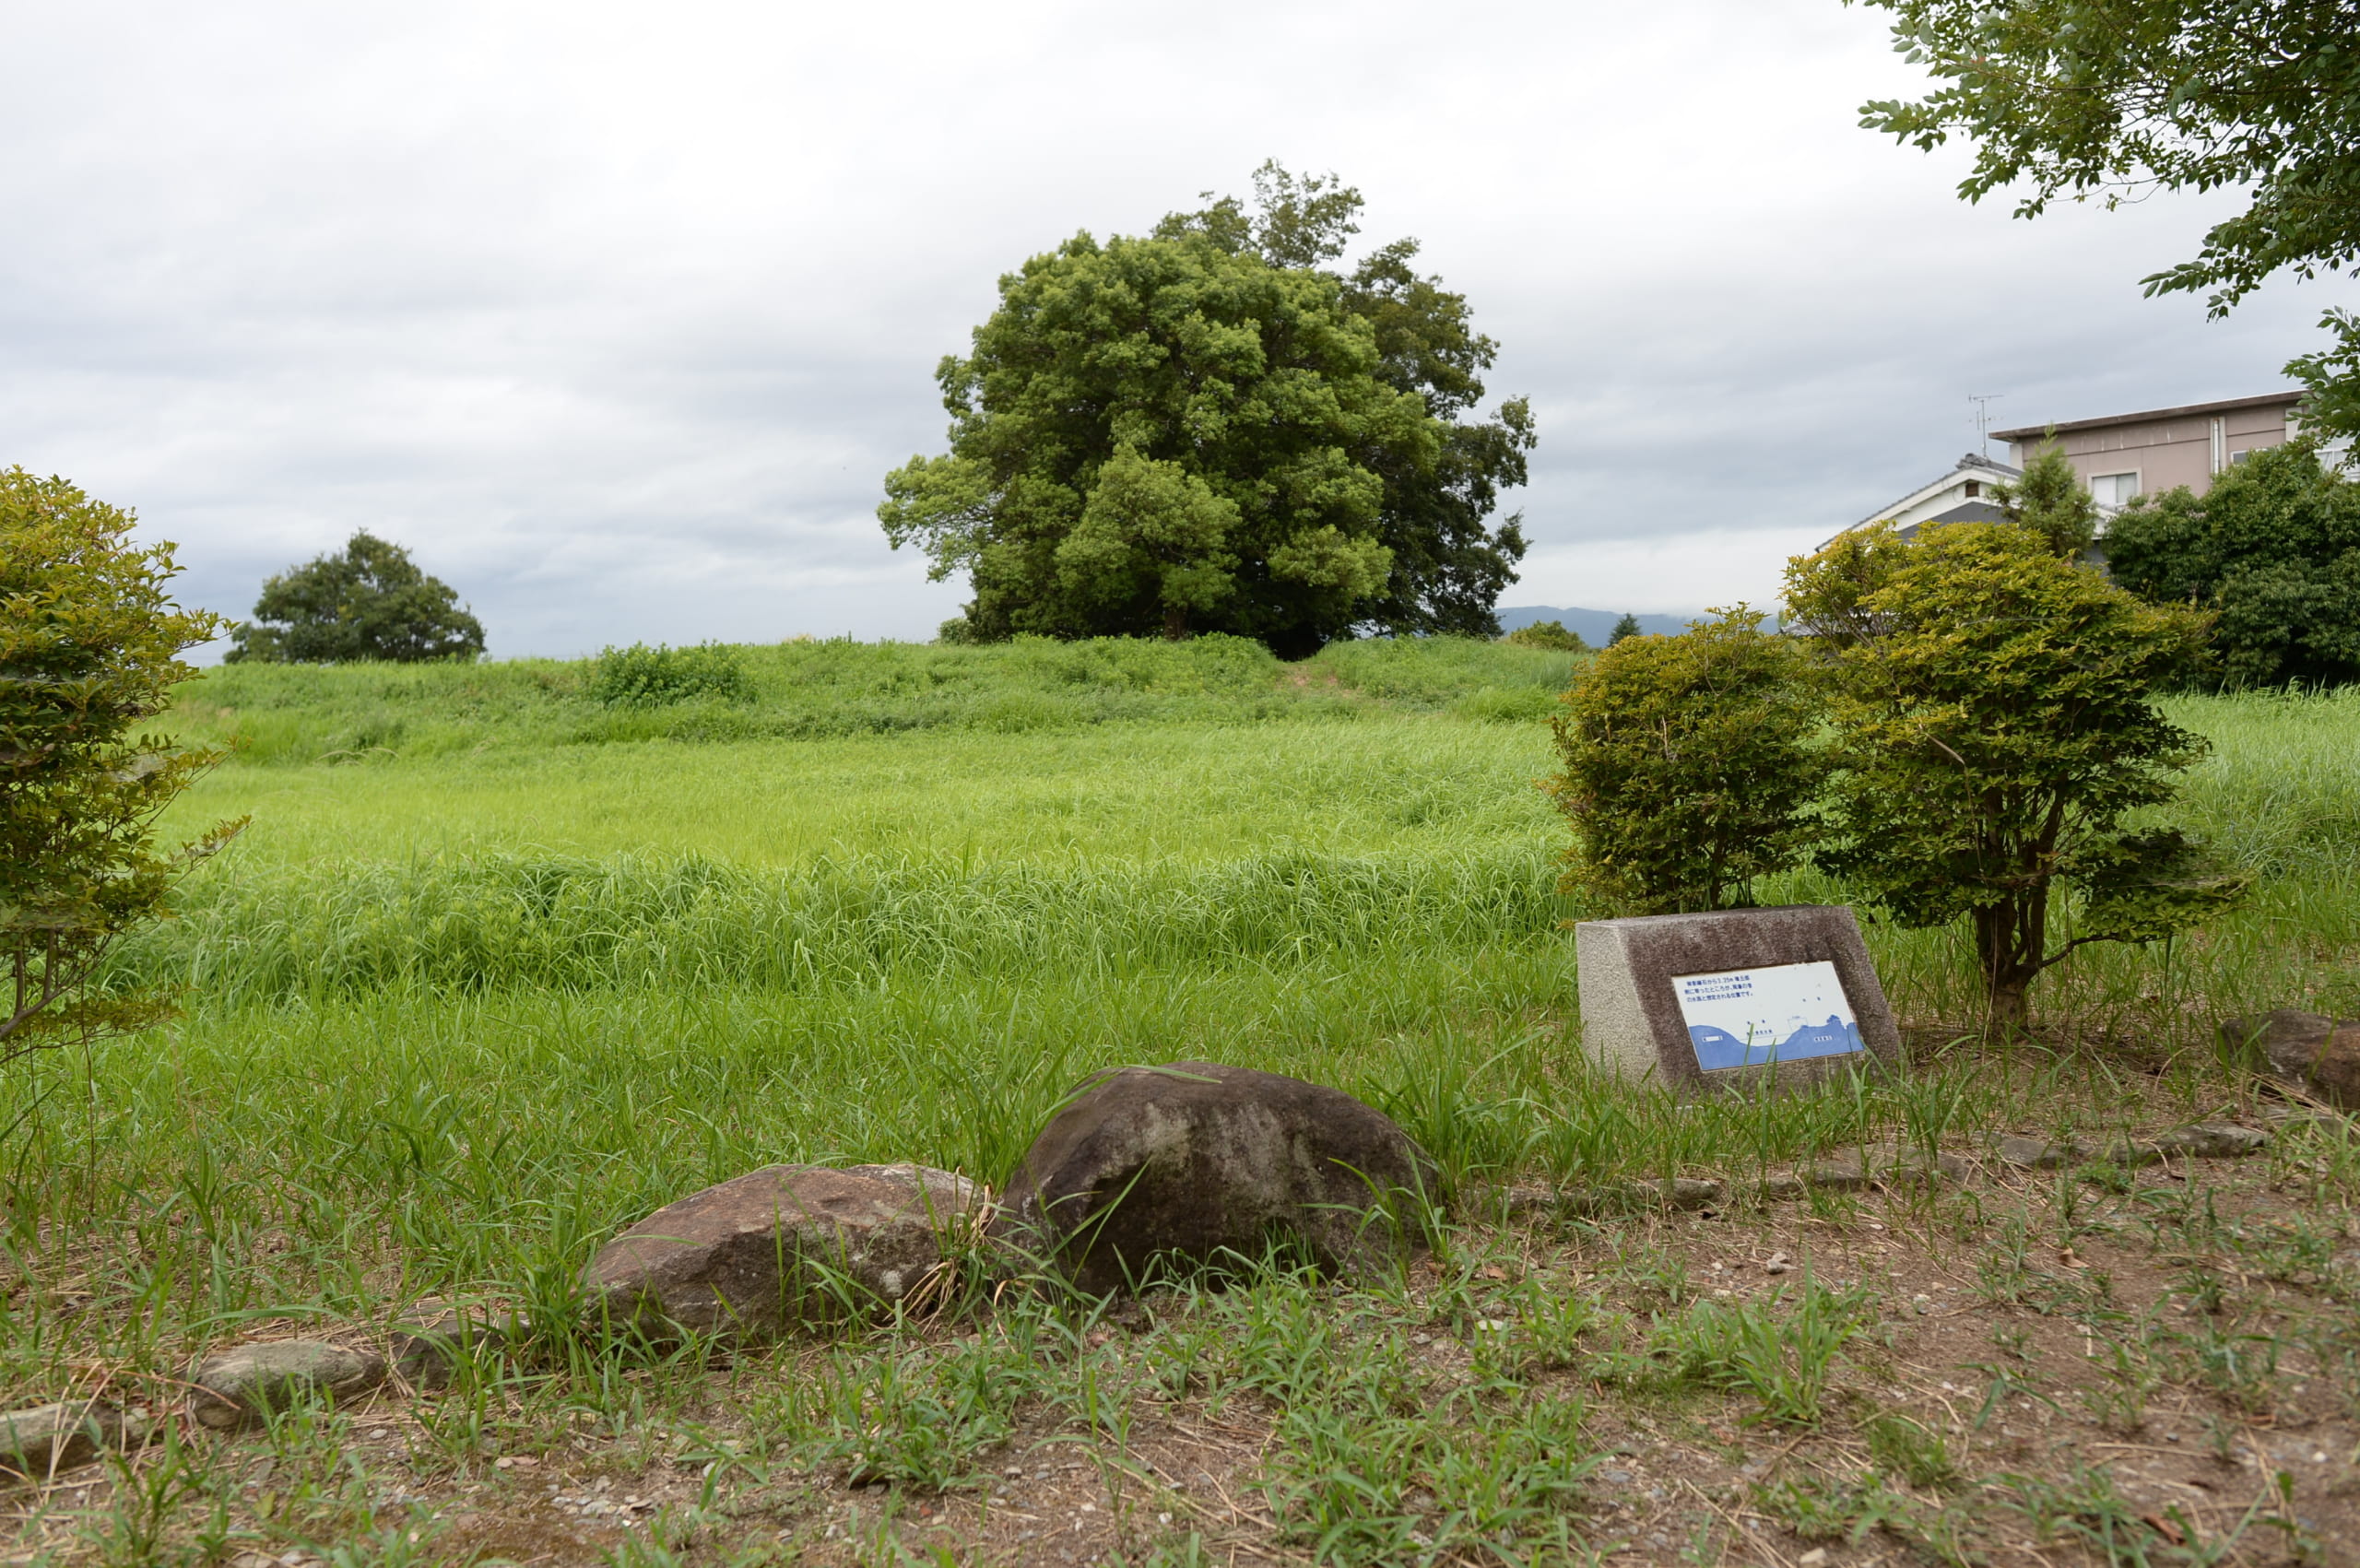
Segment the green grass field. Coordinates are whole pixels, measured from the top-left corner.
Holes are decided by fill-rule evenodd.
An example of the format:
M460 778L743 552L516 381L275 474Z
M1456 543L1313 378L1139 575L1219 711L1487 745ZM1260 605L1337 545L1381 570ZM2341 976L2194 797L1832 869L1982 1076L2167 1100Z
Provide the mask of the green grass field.
M2091 949L2036 992L2052 1053L1945 1046L1974 1023L1972 984L1957 934L1870 928L1870 947L1921 1051L1911 1075L1807 1095L1682 1107L1582 1071L1568 920L1585 913L1553 890L1564 830L1535 784L1552 766L1545 716L1574 669L1567 655L1462 642L1343 644L1294 666L1235 640L974 648L802 643L744 651L751 695L641 709L601 704L588 664L331 669L225 667L187 687L172 727L234 752L176 808L168 832L249 816L246 834L186 884L180 916L126 945L116 974L186 984L187 1016L168 1030L24 1067L0 1084L6 1237L26 1280L0 1307L0 1395L32 1405L103 1378L156 1389L206 1343L315 1323L379 1323L422 1295L546 1306L612 1230L694 1188L773 1161L918 1160L999 1181L1048 1110L1083 1073L1109 1065L1209 1057L1333 1082L1390 1111L1434 1151L1468 1199L1518 1181L1581 1189L1638 1177L1756 1173L1886 1136L1952 1141L1988 1127L2128 1131L2249 1102L2250 1084L2211 1043L2216 1019L2253 1006L2360 1009L2360 701L2345 697L2182 698L2174 713L2215 743L2180 816L2261 875L2244 910L2165 950ZM246 1549L348 1545L347 1561L903 1561L924 1488L846 1520L838 1497L741 1530L710 1487L666 1558L608 1536L579 1548L467 1527L405 1560L403 1491L432 1498L439 1529L491 1517L490 1454L568 1452L583 1427L656 1465L681 1432L717 1432L715 1367L647 1372L578 1361L476 1394L463 1438L427 1404L395 1419L425 1432L396 1466L342 1426L301 1437L345 1465L299 1509L257 1512L225 1458L136 1535L137 1473L22 1506L28 1559L226 1562ZM1267 1501L1231 1518L1089 1549L1103 1561L1400 1561L1364 1533L1303 1534L1304 1477L1326 1435L1287 1425L1318 1403L1272 1395L1247 1405L1274 1459L1235 1472ZM1570 1480L1426 1561L1527 1561L1611 1533ZM1629 1282L1687 1246L1655 1215L1515 1268ZM814 1353L841 1378L966 1341L942 1331ZM788 1429L821 1431L808 1355L761 1373ZM1508 1432L1480 1389L1448 1439L1538 1453L1572 1439ZM1009 1397L1008 1423L1073 1435L1062 1385ZM1309 1311L1281 1280L1190 1308L1206 1315ZM1363 1302L1315 1332L1387 1335L1430 1310ZM1915 1228L1970 1257L1991 1242L1966 1216L1920 1206ZM762 1485L829 1490L822 1464L781 1451ZM2355 1165L2330 1150L2320 1223L2342 1223ZM1469 1268L1497 1267L1519 1244L1487 1230L1464 1240ZM1595 1300L1640 1327L1687 1297ZM1672 1396L1590 1368L1585 1398ZM1798 873L1776 898L1840 901L1842 889ZM1014 1539L952 1561L1035 1561ZM1711 1414L1708 1376L1666 1408Z

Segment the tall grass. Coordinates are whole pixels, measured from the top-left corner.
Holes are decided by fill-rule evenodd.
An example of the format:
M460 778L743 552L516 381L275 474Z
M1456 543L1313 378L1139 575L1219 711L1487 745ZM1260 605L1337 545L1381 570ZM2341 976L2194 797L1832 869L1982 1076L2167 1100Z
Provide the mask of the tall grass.
M174 720L183 734L232 745L250 764L444 757L490 747L601 744L647 740L793 739L947 729L1011 734L1136 722L1351 717L1379 697L1398 707L1432 708L1461 701L1468 717L1530 718L1564 685L1575 661L1562 654L1457 638L1339 644L1304 665L1284 666L1257 643L1217 635L1177 643L1115 638L1067 643L1031 638L988 648L800 640L774 645L709 650L699 656L726 658L733 673L726 691L699 696L675 682L680 701L610 704L597 661L519 660L494 664L318 666L226 665L183 689Z
M258 1315L363 1316L425 1291L548 1291L614 1226L691 1188L777 1159L915 1159L999 1180L1048 1110L1084 1072L1115 1064L1209 1056L1335 1083L1396 1114L1461 1183L1542 1175L1576 1183L1755 1168L1879 1138L1937 1141L1973 1127L2139 1114L2154 1084L2106 1055L2028 1047L2010 1061L1939 1051L1941 1024L1973 1020L1973 975L1956 933L1868 928L1888 989L1929 1048L1907 1074L1843 1080L1820 1092L1693 1104L1594 1078L1581 1062L1572 949L1558 923L1585 913L1552 891L1561 829L1530 782L1549 766L1544 729L1493 714L1546 696L1570 666L1563 655L1455 643L1347 644L1301 666L1211 639L1203 643L942 649L813 643L744 652L755 693L730 720L784 727L691 746L697 704L608 711L580 692L583 665L219 672L190 697L182 722L251 743L188 802L184 819L254 811L250 838L191 882L181 917L126 946L115 974L187 985L182 1023L0 1079L0 1216L16 1254L110 1308L65 1319L45 1294L0 1303L0 1397L54 1395L61 1347L156 1368ZM2209 1030L2222 1010L2290 1003L2360 1010L2360 703L2342 697L2180 699L2173 712L2217 742L2180 815L2264 873L2247 909L2167 949L2087 950L2036 993L2046 1026L2143 1043L2190 1114L2215 1105ZM599 725L645 713L678 727L630 744ZM1841 900L1843 889L1802 873L1771 896ZM1054 723L1008 721L1030 702Z

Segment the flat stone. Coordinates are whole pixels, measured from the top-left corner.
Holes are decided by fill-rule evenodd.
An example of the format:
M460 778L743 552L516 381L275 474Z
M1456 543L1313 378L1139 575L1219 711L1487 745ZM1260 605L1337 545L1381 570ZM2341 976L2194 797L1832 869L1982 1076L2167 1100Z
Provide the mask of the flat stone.
M1297 1244L1323 1268L1345 1274L1400 1257L1423 1244L1424 1214L1440 1192L1433 1161L1388 1117L1339 1090L1278 1075L1210 1063L1189 1061L1104 1072L1087 1084L1044 1127L1006 1183L991 1235L1029 1265L1052 1268L1087 1294L1130 1291L1162 1268L1252 1264L1276 1241Z
M945 1268L944 1236L971 1222L981 1194L962 1176L911 1164L853 1166L776 1165L760 1169L678 1200L621 1232L585 1266L582 1277L594 1315L655 1334L686 1330L745 1339L764 1339L794 1327L886 1316Z
M383 1357L324 1341L301 1339L236 1346L201 1360L191 1372L192 1410L201 1424L221 1431L261 1422L270 1411L284 1410L309 1398L340 1402L375 1389L384 1380L387 1366Z
M2244 1157L2258 1152L2269 1144L2271 1135L2262 1129L2224 1123L2202 1123L2187 1125L2163 1133L2154 1142L2165 1154L2206 1159Z
M2133 1140L2116 1142L2106 1149L2104 1158L2107 1162L2119 1166L2136 1168L2156 1163L2165 1157L2165 1151L2154 1140Z
M1726 1189L1724 1184L1713 1179L1679 1177L1609 1184L1583 1193L1566 1195L1561 1204L1567 1211L1578 1214L1597 1214L1666 1208L1686 1210L1704 1208L1720 1201Z
M123 1442L126 1425L119 1410L96 1401L68 1401L0 1414L0 1473L38 1480L88 1462Z
M1871 1185L1870 1178L1858 1161L1836 1159L1813 1163L1805 1170L1802 1179L1812 1188L1834 1191L1852 1191L1864 1189Z
M1993 1155L2004 1163L2026 1169L2047 1170L2062 1168L2087 1158L2090 1152L2085 1147L2072 1140L2050 1141L2012 1135L1995 1135L1988 1142Z
M1758 1197L1764 1201L1793 1201L1800 1199L1806 1191L1806 1183L1800 1175L1790 1173L1779 1173L1764 1177L1754 1185L1753 1190Z

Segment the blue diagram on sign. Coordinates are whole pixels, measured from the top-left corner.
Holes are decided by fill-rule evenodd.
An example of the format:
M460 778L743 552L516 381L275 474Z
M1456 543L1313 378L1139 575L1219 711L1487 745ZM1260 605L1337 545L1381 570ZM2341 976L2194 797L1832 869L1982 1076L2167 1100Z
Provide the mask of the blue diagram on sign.
M1710 1070L1865 1052L1865 1043L1832 962L1821 961L1673 977L1674 989L1700 1069Z

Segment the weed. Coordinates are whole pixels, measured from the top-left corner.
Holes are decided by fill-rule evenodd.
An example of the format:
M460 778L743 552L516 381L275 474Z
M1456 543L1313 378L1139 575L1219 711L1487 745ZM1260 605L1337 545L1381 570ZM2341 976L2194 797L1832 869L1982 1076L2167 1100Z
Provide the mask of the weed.
M1762 1420L1809 1429L1820 1423L1828 1376L1836 1352L1862 1329L1861 1319L1873 1299L1858 1288L1836 1293L1809 1279L1792 1297L1782 1290L1758 1304L1702 1301L1681 1316L1658 1319L1649 1345L1671 1379L1746 1392L1760 1403Z
M1898 1474L1914 1487L1928 1489L1947 1486L1958 1480L1958 1468L1947 1438L1940 1432L1908 1417L1895 1413L1882 1413L1871 1419L1863 1429L1872 1458L1886 1473Z

